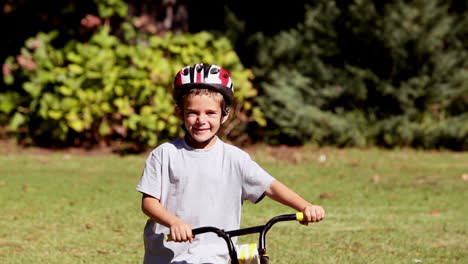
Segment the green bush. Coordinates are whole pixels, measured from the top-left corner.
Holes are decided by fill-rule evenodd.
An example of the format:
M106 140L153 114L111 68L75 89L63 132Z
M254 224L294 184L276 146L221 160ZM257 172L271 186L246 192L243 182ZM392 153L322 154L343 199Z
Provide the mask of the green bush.
M86 43L71 40L62 47L54 47L53 41L58 32L41 33L27 41L19 56L8 58L3 66L5 86L0 90L0 120L10 134L15 135L21 142L29 144L55 146L92 146L97 143L105 142L110 143L118 141L141 148L154 145L181 135L180 122L175 116L172 98L172 82L176 72L184 66L202 62L218 64L227 69L232 75L237 103L233 112L237 126L229 128L232 136L222 134L234 142L250 122L262 122L262 113L251 104L256 93L250 81L253 76L250 70L243 67L227 39L214 37L208 33L174 35L170 33L161 36L139 35L126 23L126 40L122 40L111 34L108 26L102 26Z
M269 124L266 133L273 142L290 142L300 144L311 141L341 146L360 146L376 144L389 147L406 146L434 148L467 149L468 97L468 11L464 9L456 9L457 1L377 1L373 0L355 1L325 1L316 1L306 9L304 22L291 29L282 31L271 38L259 32L248 40L256 47L257 57L253 69L261 94L256 99L264 112Z

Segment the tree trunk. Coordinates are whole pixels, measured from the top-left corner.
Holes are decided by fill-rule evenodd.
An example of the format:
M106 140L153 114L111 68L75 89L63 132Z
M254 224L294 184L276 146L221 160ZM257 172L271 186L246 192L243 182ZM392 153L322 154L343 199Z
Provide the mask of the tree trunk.
M177 0L159 0L155 1L147 0L133 0L128 1L129 9L128 17L136 19L133 22L138 29L142 31L154 34L163 34L169 31L171 31L175 33L188 32L189 26L187 6L185 1Z

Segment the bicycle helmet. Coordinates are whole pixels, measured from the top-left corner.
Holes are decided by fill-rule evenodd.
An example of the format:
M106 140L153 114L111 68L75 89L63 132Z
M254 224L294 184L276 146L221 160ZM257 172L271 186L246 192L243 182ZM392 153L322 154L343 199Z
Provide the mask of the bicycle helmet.
M180 70L175 77L174 84L174 98L178 103L183 95L193 89L202 89L204 88L216 91L223 95L226 105L231 105L234 100L234 89L231 77L226 70L216 65L211 65L203 63L200 63L193 66L186 66Z

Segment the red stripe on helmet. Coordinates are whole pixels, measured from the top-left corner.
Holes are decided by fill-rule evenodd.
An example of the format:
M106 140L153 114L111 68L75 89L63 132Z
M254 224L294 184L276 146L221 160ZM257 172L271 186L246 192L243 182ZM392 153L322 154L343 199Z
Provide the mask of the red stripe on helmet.
M180 70L177 75L175 81L175 86L183 85L182 84L182 74L183 70Z
M196 75L195 77L195 81L196 83L200 83L203 82L203 77L202 79L203 75L202 77L202 72L195 71Z
M225 70L221 68L218 76L221 81L221 84L225 86L229 85L230 77L226 70Z

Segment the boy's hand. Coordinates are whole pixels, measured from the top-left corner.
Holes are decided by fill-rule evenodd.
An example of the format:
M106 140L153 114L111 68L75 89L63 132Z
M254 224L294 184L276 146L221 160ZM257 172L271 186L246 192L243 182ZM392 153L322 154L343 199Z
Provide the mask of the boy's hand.
M170 227L171 237L173 241L178 242L185 242L187 241L192 242L194 237L192 234L192 228L190 225L179 219L170 225Z
M302 223L300 224L308 225L309 222L318 222L324 219L325 215L325 211L321 206L315 205L307 205L302 211L304 215L304 220L300 222Z

